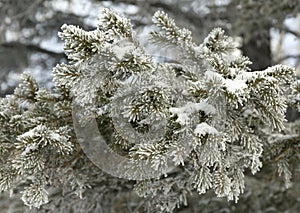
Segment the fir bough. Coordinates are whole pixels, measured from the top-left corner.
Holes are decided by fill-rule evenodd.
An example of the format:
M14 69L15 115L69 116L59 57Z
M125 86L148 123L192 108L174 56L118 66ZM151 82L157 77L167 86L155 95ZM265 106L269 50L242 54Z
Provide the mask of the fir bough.
M65 42L65 51L71 61L67 64L59 64L53 69L55 88L53 92L39 87L32 77L25 74L13 95L0 100L0 142L1 151L0 186L2 191L20 189L25 204L45 211L54 207L64 194L71 201L75 199L72 195L93 199L90 204L83 199L76 204L77 208L99 211L101 204L108 211L110 205L109 196L133 189L141 198L136 198L150 211L171 212L183 205L188 205L188 197L194 191L202 195L212 189L217 196L237 201L245 189L245 174L249 169L254 175L261 169L265 158L278 163L278 173L283 174L288 186L291 175L287 161L292 155L282 140L274 140L263 159L264 144L263 140L273 131L281 131L285 128L286 92L290 90L294 77L294 69L281 64L262 71L250 71L248 58L236 53L236 48L231 38L220 28L213 29L201 45L194 43L189 30L179 28L166 13L159 11L152 17L157 29L150 34L151 40L156 44L179 50L178 64L156 62L138 42L129 20L106 8L99 20L98 28L89 32L72 25L63 25L62 32L58 34ZM132 167L128 168L126 177L131 180L121 179L103 173L89 161L78 141L73 126L74 121L83 126L90 122L92 118L96 118L99 131L112 151L126 157ZM78 120L72 120L72 106L79 107ZM144 171L140 165L147 165L150 171ZM268 133L262 133L261 129L268 129ZM65 209L72 209L66 202ZM60 211L64 212L64 206L59 206ZM177 167L170 170L170 164ZM298 146L299 142L291 142Z

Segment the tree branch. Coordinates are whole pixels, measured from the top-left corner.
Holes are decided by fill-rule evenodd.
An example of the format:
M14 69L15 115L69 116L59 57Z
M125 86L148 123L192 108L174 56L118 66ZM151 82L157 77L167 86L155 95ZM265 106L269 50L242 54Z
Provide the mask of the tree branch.
M278 59L273 63L276 64L282 63L282 61L292 58L299 59L300 58L300 54L288 54L290 55L286 55Z
M300 32L295 31L286 26L285 25L282 29L284 32L289 33L293 35L298 38L300 38Z
M50 55L51 56L57 58L66 58L65 54L62 52L60 53L56 52L46 49L34 44L26 44L18 42L5 42L0 44L1 47L13 48L17 49L20 48L24 48L30 51L38 52Z

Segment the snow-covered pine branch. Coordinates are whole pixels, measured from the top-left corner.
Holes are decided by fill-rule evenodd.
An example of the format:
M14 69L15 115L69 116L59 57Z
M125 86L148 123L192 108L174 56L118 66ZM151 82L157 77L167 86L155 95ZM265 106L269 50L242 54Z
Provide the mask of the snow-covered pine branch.
M193 43L190 30L178 27L168 15L161 11L154 14L153 21L156 27L149 40L160 47L179 49L181 54L178 64L156 62L138 42L129 19L125 18L109 9L105 9L99 20L98 28L92 31L86 31L73 25L64 25L59 35L65 42L65 51L71 61L67 64L59 64L53 70L55 89L51 91L40 88L31 76L24 75L14 94L0 100L0 145L1 149L0 186L1 190L21 189L22 199L27 206L46 209L66 194L65 200L75 199L72 195L92 198L98 205L111 202L104 194L115 194L134 189L151 211L171 212L182 205L188 205L187 196L194 191L203 194L210 190L214 191L217 197L226 197L237 202L245 187L245 174L248 169L254 174L262 168L265 158L278 162L278 171L284 178L288 186L292 174L285 158L291 158L282 143L277 141L273 143L275 152L268 150L268 156L263 156L265 138L274 130L283 130L285 126L286 94L293 82L294 69L288 66L278 65L262 71L251 72L249 67L251 63L247 57L238 54L232 39L220 28L214 29L204 40L202 44ZM130 160L133 166L127 170L130 181L113 177L100 171L84 154L74 130L71 108L75 106L80 108L78 125L85 124L95 118L99 131L112 152L116 152ZM162 174L152 178L135 180L134 167L142 162L150 166L152 172ZM168 166L171 161L177 167L170 172ZM84 206L85 199L77 201ZM109 159L105 159L109 165Z

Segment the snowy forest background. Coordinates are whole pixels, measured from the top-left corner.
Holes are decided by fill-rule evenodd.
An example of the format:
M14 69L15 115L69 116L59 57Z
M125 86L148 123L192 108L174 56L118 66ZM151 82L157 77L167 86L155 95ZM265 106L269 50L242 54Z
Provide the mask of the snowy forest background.
M175 19L176 25L192 30L194 42L201 43L213 28L220 27L237 42L243 55L248 56L253 63L249 66L253 70L263 70L273 65L283 64L295 67L297 79L300 77L300 3L292 0L273 0L259 1L245 0L241 1L235 0L149 0L145 1L137 0L115 0L111 1L91 0L27 0L21 1L0 0L0 63L1 67L0 78L0 92L2 97L8 94L12 94L20 79L20 73L25 72L31 73L40 85L50 89L54 88L52 69L59 63L67 62L67 58L63 51L64 43L57 35L64 23L79 26L88 31L97 28L98 23L97 19L103 8L110 8L130 19L140 41L153 56L172 62L172 53L152 48L145 39L145 35L153 30L152 17L157 10L163 10ZM230 202L223 198L217 198L211 193L190 196L187 206L183 206L173 211L181 212L297 212L300 206L300 170L299 165L300 159L298 150L298 155L291 169L293 174L293 186L287 189L283 185L284 180L268 168L264 168L262 172L248 178L246 184L247 191L241 195L238 203ZM142 203L135 193L120 193L115 199L114 206L102 208L90 207L88 202L81 204L87 208L74 212L86 212L89 207L91 212L113 212L131 212L140 211ZM17 193L13 191L0 194L1 212L40 212L36 208L30 209L24 206ZM289 122L299 122L300 114L295 107L289 106L286 116ZM113 180L104 183L115 185L117 192L119 183ZM292 133L298 134L296 143L299 151L299 129ZM64 212L63 207L60 212Z
M11 1L1 0L1 24L0 28L1 50L0 58L2 67L1 78L1 95L11 92L16 84L19 73L24 71L33 73L42 84L51 87L51 71L54 65L66 59L63 50L63 42L58 38L57 34L64 23L81 26L86 30L94 29L97 25L97 19L102 7L110 7L130 18L141 37L151 30L151 18L156 10L161 9L171 15L180 26L190 29L198 42L203 40L210 30L217 26L226 29L231 36L235 36L241 44L242 51L253 62L252 69L261 70L271 65L281 63L291 65L297 68L298 76L300 72L298 64L300 46L299 41L299 4L295 1L266 1L262 2L248 1L213 0L207 1L198 0L194 1L190 0L179 1L175 0L163 1L137 1L127 0L105 1L91 1L87 0L81 1L72 0L66 1L57 0L47 1ZM16 58L19 60L7 60L7 58Z

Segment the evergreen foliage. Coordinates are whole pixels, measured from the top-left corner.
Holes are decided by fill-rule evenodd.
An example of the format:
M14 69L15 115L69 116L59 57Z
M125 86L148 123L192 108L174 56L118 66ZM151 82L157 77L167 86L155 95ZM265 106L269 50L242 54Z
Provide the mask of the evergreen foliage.
M202 195L213 191L216 197L225 197L236 202L245 191L245 181L250 172L254 175L266 165L274 165L279 175L283 177L286 188L292 185L292 173L299 163L299 120L289 125L285 119L285 112L288 104L299 106L299 85L295 80L293 67L277 65L262 71L251 71L249 67L251 63L248 58L239 54L232 38L228 37L221 28L213 29L200 45L193 42L191 32L176 25L173 19L161 10L155 13L153 19L156 28L150 35L149 41L160 47L171 48L180 53L178 63L157 62L146 51L136 38L130 21L109 9L105 9L99 20L98 28L88 32L78 27L70 25L63 25L59 37L65 41L65 51L70 63L57 65L53 70L55 89L51 91L40 87L30 75L24 74L13 95L0 99L0 142L1 154L0 191L20 192L22 200L26 206L40 208L41 213L50 210L57 212L71 212L77 210L96 212L111 212L110 206L114 203L113 196L135 191L139 197L131 196L136 203L132 204L138 211L142 211L140 206L150 212L172 212L184 205L188 205L190 196L195 192ZM123 179L106 174L96 167L84 153L77 139L73 125L72 106L81 108L78 123L83 126L96 117L99 130L111 150L127 157L133 167L128 169L127 179ZM146 162L150 169L145 173L141 172L140 162ZM168 166L171 161L177 168L170 171Z

